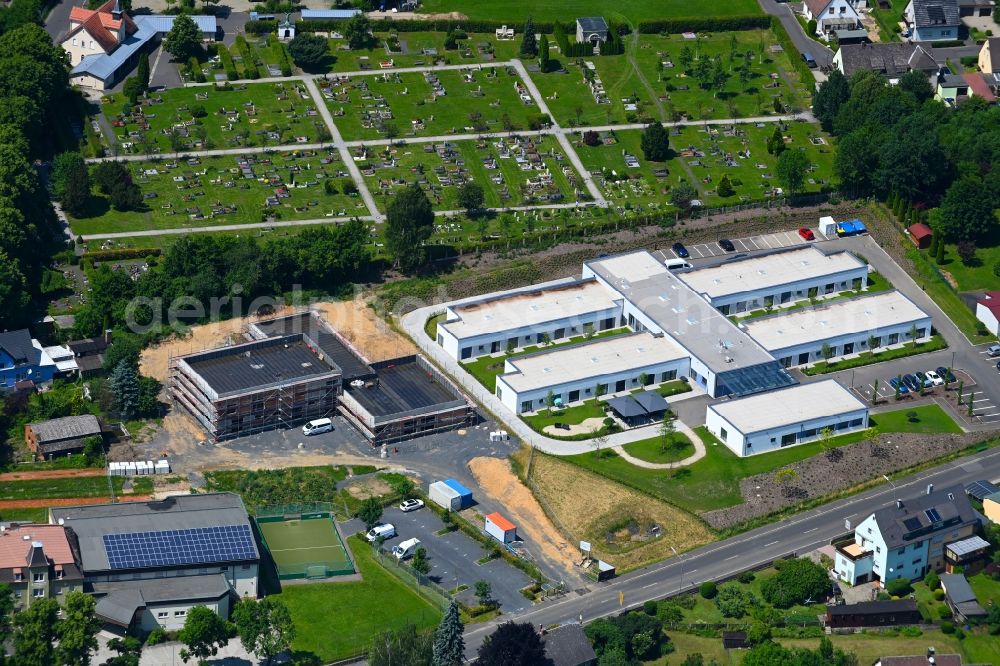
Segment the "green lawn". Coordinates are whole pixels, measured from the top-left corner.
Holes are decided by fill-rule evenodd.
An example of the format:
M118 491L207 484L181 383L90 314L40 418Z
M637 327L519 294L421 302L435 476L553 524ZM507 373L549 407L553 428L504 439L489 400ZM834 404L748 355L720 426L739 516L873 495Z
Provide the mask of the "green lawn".
M968 578L969 582L979 602L983 607L988 609L992 603L1000 603L1000 581L996 581L990 576L984 573L980 573Z
M459 186L469 181L478 183L484 190L484 205L489 208L575 202L579 191L586 192L581 179L552 136L536 137L518 147L511 140L477 141L383 147L378 152L372 151L368 159L360 163L360 168L382 211L400 190L415 181L421 183L436 210L455 210L460 208L458 201ZM453 244L468 242L470 236L480 237L478 223L460 224L450 220L444 220L435 227L440 240ZM503 229L500 220L485 220L487 233L512 235L523 230L525 225L511 219L507 229Z
M120 212L110 207L106 198L95 191L87 215L70 220L74 234L85 234L264 222L272 217L278 220L316 219L367 215L368 211L359 194L343 194L343 184L350 179L336 150L323 151L298 151L260 155L204 157L177 160L163 159L126 163L145 197L144 210ZM253 173L249 178L240 171L241 160L246 160ZM327 191L327 182L335 188L332 193Z
M437 330L438 324L442 322L448 314L443 312L442 312L427 319L424 327L425 333L431 340L436 341L437 339Z
M937 630L930 630L917 637L881 635L877 633L842 635L831 635L830 638L835 647L857 655L859 664L874 664L880 657L894 655L925 655L928 646L934 646L938 654L965 654L964 643L953 635L946 635ZM812 639L781 639L779 642L788 647L806 647L814 650L818 647L819 638ZM998 658L995 653L989 661Z
M13 508L11 509L4 509L0 510L0 520L5 521L28 521L36 523L48 523L48 508Z
M360 654L368 649L371 640L376 633L413 623L419 630L435 626L440 620L441 614L435 607L380 566L372 557L371 546L355 535L348 540L362 581L324 584L286 585L278 596L288 606L297 630L297 637L293 644L295 650L315 653L324 663Z
M945 262L939 266L939 270L949 273L955 280L960 291L995 290L1000 289L1000 278L994 272L994 268L1000 261L1000 244L977 248L975 260L966 265L959 258L955 245L946 243Z
M529 95L525 103L515 88L519 84L526 93L520 78L512 67L492 67L480 70L450 70L427 73L391 73L364 75L322 83L320 89L334 117L334 122L346 140L423 136L440 136L457 133L497 132L513 129L527 129L530 117L539 115L539 109ZM431 78L436 78L440 86L436 94ZM375 118L380 114L390 113L391 117Z
M973 312L965 303L947 281L941 276L938 268L926 254L909 245L906 250L906 254L914 266L916 272L911 274L915 282L922 287L959 329L974 343L985 342L988 338L977 335L977 320Z
M14 500L100 497L109 496L108 477L102 476L91 476L89 477L70 477L6 482L0 485L0 500ZM115 494L121 494L124 481L124 477L111 477L114 484Z
M549 409L542 410L533 415L522 415L522 419L535 431L544 433L545 427L560 423L571 425L579 424L590 418L605 418L605 403L594 398L564 409L554 411Z
M335 58L329 69L333 72L358 71L364 69L379 70L379 62L391 58L396 68L429 65L440 63L448 65L509 60L518 57L520 40L497 40L494 33L468 33L468 39L461 41L458 49L446 51L444 44L447 32L413 32L397 33L401 51L388 55L385 49L386 40L390 35L386 32L376 32L373 47L368 49L346 50L340 48L346 45L343 40L330 39L330 49ZM437 51L436 56L424 52L432 49ZM373 27L378 28L377 20Z
M915 346L907 342L902 347L876 352L866 351L853 358L832 362L820 361L811 366L800 368L803 373L810 376L875 364L887 361L940 350L947 348L947 343L940 335L934 334L929 341L917 342Z
M662 444L663 439L659 436L623 445L624 450L635 457L653 463L669 463L684 459L694 453L694 445L687 436L682 433L673 433L670 438L665 450Z
M930 433L961 433L961 429L949 415L937 404L932 404L909 409L898 410L870 415L869 419L870 427L875 427L882 433L905 432ZM911 411L916 414L914 422L907 416Z
M116 124L115 130L122 153L163 153L185 150L293 144L297 142L314 142L329 134L312 98L301 82L239 84L228 90L212 86L170 89L154 93L126 116L127 101L118 93L102 98L102 110L111 123ZM191 112L200 106L206 114L196 119Z
M558 0L468 0L461 2L454 0L426 0L421 7L421 11L429 13L458 11L473 19L510 21L517 31L518 40L521 34L524 18L530 15L537 21L564 21L573 16L603 16L609 20L626 20L635 21L662 18L695 17L715 17L745 15L759 15L761 11L755 0L711 0L699 3L688 0L623 0L611 6L596 0L579 0L569 3Z

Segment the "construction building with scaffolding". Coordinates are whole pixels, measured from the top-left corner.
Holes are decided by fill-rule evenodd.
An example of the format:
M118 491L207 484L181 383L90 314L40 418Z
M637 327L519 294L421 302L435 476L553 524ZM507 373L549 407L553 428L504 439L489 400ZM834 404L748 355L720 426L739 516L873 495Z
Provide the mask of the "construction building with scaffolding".
M305 333L277 336L227 347L170 358L169 367L169 392L172 398L189 412L208 432L215 441L244 436L267 430L290 427L313 419L332 416L336 413L337 397L341 391L342 371Z

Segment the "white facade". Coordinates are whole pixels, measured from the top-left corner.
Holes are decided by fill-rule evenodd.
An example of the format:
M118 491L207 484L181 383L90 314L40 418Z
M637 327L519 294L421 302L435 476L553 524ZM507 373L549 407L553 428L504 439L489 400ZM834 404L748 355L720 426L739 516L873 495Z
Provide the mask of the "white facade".
M803 12L807 20L817 20L816 34L820 35L842 29L853 29L861 23L860 18L855 8L850 0L831 0L827 2L805 2L803 6Z
M824 360L824 344L829 347L830 359L910 341L915 328L917 340L930 338L932 330L932 318L921 310L900 292L892 291L865 296L742 322L741 326L759 343L779 360L785 368Z
M200 600L187 603L183 602L155 603L148 604L141 612L138 624L142 630L148 632L160 627L166 631L177 631L183 628L187 613L195 606L204 605L224 619L229 617L230 607L229 595L225 595L216 600Z
M834 436L868 428L868 409L860 400L833 380L825 380L707 406L705 427L737 455L742 457L762 453L819 439L828 428Z
M1000 324L995 313L990 308L986 303L979 301L976 307L976 318L984 324L989 332L995 335L1000 335ZM998 303L1000 303L999 299L991 299Z
M643 333L605 339L506 360L504 374L497 377L495 393L503 404L516 414L547 408L549 397L566 405L609 394L660 384L687 375L690 365L690 357L667 337Z

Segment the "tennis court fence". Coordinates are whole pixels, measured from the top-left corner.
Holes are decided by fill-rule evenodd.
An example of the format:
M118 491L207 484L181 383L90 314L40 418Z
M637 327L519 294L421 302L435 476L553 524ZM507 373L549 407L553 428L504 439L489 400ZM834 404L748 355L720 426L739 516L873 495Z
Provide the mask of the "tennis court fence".
M384 569L416 591L421 596L442 610L446 610L452 598L448 591L433 581L428 577L397 561L396 557L379 547L375 552L375 559Z
M352 574L356 572L352 559L336 524L331 503L313 502L314 503L274 505L257 509L255 520L261 543L275 566L279 580L308 579L320 579ZM300 532L299 525L305 527L304 521L323 521L328 527L327 537L322 544L310 543L309 539L314 538L315 532ZM293 542L297 546L289 548L287 532L284 539L278 538L277 542L268 539L275 536L275 529L282 529L275 523L288 523L287 529L293 530L295 535ZM335 538L336 544L329 543L329 537Z
M312 502L299 504L294 503L273 505L258 508L255 513L255 519L259 522L275 522L290 519L303 519L333 517L333 504L328 502Z

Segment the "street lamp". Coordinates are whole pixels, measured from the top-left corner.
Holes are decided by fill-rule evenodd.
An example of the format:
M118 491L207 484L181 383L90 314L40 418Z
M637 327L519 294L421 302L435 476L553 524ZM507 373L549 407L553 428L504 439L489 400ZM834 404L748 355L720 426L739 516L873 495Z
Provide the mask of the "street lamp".
M678 593L679 595L683 587L684 569L684 562L679 556L675 548L671 544L670 547L674 555L680 562L681 571L680 578L678 585Z

